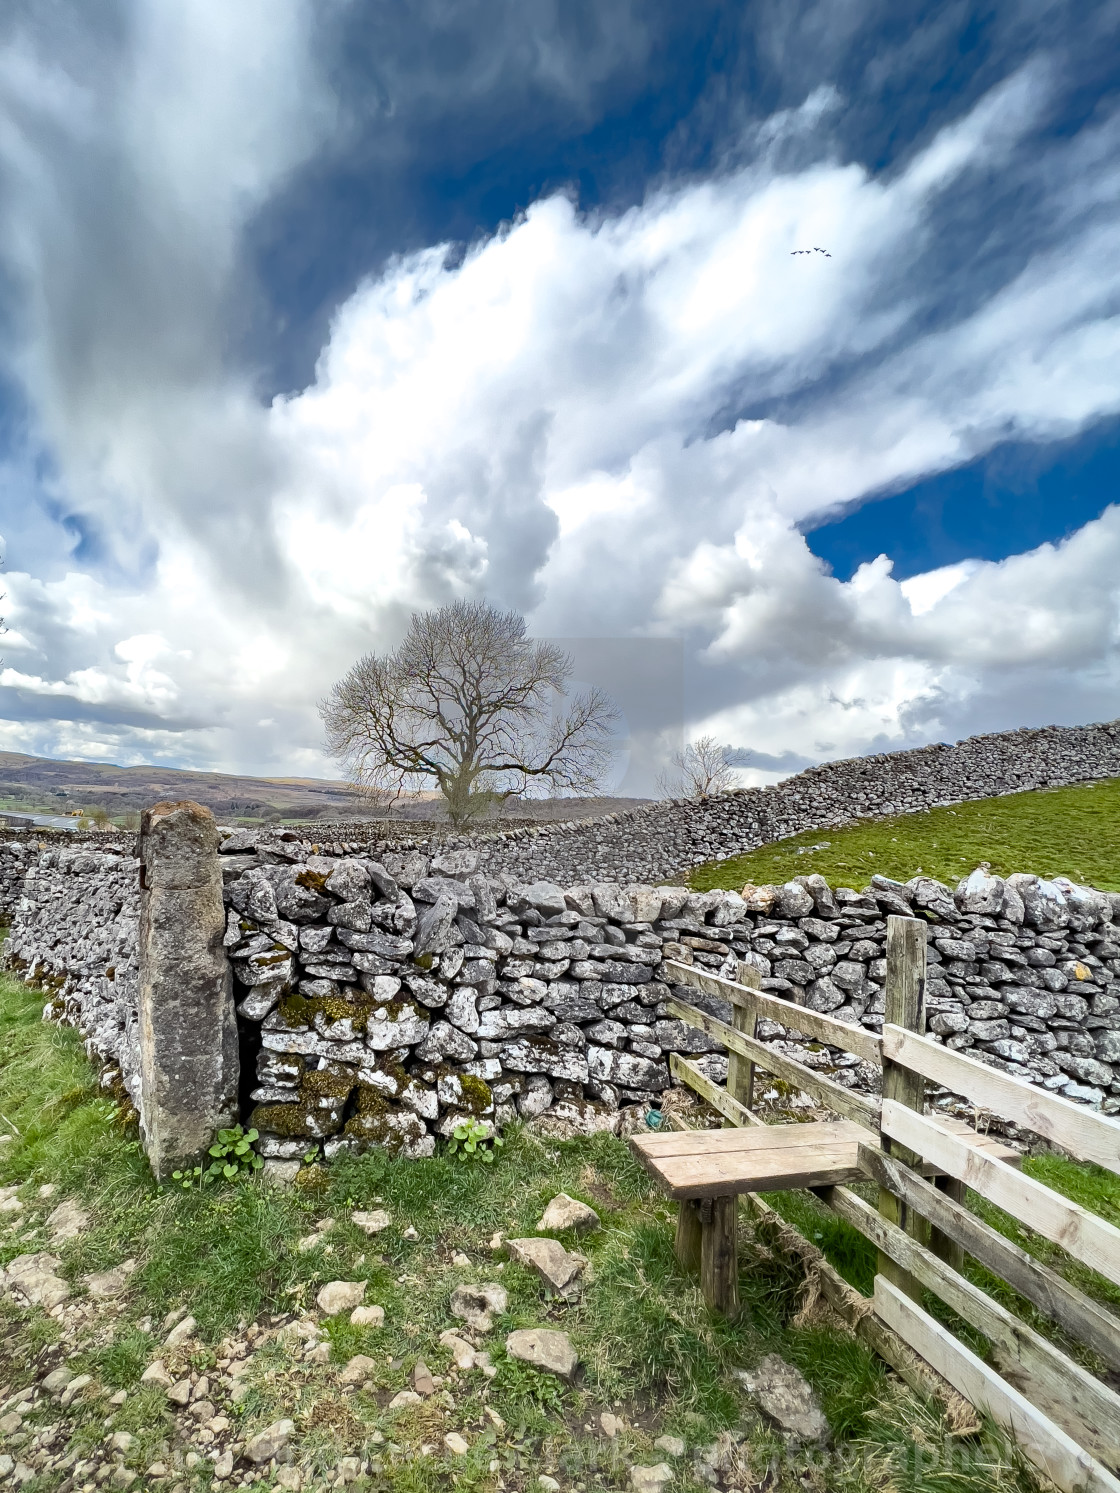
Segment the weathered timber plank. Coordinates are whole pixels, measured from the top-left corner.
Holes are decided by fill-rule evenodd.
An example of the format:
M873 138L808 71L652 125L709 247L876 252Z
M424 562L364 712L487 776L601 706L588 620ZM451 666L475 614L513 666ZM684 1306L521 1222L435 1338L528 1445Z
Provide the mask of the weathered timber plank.
M675 1253L680 1266L688 1273L699 1272L701 1259L701 1237L702 1227L698 1204L689 1200L684 1200L679 1203L675 1241Z
M753 1063L736 1052L729 1052L726 1092L745 1109L749 1110L752 1104L755 1072ZM732 1008L732 1024L738 1032L752 1038L757 1036L758 1004L750 1006L736 1002ZM749 991L760 992L761 974L756 968L741 962L739 966L739 982Z
M717 1196L701 1205L701 1243L700 1274L702 1295L709 1309L735 1321L741 1311L738 1287L738 1201L736 1196Z
M924 1031L927 949L927 930L925 924L913 919L892 916L887 919L885 1000L885 1020L912 1031ZM887 1058L884 1052L882 1092L885 1097L919 1112L923 1110L925 1081L921 1076ZM920 1216L911 1214L904 1202L889 1191L880 1188L878 1207L883 1217L924 1241L929 1237L929 1226ZM889 1255L879 1252L879 1272L916 1299L921 1300L920 1288ZM917 1164L919 1157L903 1151L885 1135L880 1144L885 1152L898 1154L906 1163Z
M859 1179L858 1146L866 1132L855 1123L841 1121L799 1125L632 1136L628 1144L669 1195L677 1199L718 1197L744 1192L781 1190L799 1186L820 1186Z
M809 1010L771 994L757 991L689 965L670 960L665 962L677 983L686 984L748 1010L755 1009L758 1015L777 1021L787 1028L853 1053L878 1066L881 1061L881 1037L864 1029Z
M999 1277L1080 1342L1089 1347L1114 1368L1120 1369L1120 1319L990 1226L903 1165L871 1145L859 1146L860 1165L872 1179L901 1197L976 1260Z
M727 1048L753 1060L757 1065L818 1099L836 1112L870 1129L877 1128L878 1105L872 1101L849 1090L798 1062L772 1051L768 1045L737 1031L726 1023L679 1000L672 998L664 1004L671 1014L714 1037Z
M1009 1213L1115 1283L1120 1285L1120 1229L1029 1177L941 1129L931 1117L919 1115L888 1099L882 1106L882 1133L899 1140Z
M1032 1130L1082 1161L1092 1162L1120 1174L1120 1122L1053 1094L894 1024L886 1024L883 1032L884 1056L1004 1117Z
M875 1313L963 1395L1012 1433L1028 1458L1064 1493L1120 1493L1120 1482L1074 1440L897 1287L880 1275L875 1282Z
M681 1135L662 1131L636 1133L628 1141L636 1153L659 1157L713 1155L755 1155L770 1152L797 1153L816 1150L829 1145L856 1145L868 1141L868 1131L854 1122L839 1120L821 1120L800 1124L766 1125L733 1131L720 1129L690 1130Z
M670 1054L670 1069L674 1076L691 1088L737 1127L758 1126L764 1123L744 1105L740 1103L723 1088L706 1077L693 1063L677 1054Z
M953 1269L929 1249L880 1216L871 1205L844 1187L833 1187L824 1193L825 1204L986 1337L997 1351L1000 1370L1026 1397L1086 1449L1115 1471L1120 1460L1120 1398L1104 1384Z

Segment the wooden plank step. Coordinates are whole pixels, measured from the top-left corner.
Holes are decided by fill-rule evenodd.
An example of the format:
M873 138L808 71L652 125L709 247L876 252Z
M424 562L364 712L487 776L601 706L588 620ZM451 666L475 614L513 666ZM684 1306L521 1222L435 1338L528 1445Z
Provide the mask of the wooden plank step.
M665 1191L674 1200L714 1198L742 1193L776 1191L790 1188L827 1186L860 1179L859 1146L868 1140L868 1131L858 1123L842 1120L755 1128L633 1135L628 1144Z

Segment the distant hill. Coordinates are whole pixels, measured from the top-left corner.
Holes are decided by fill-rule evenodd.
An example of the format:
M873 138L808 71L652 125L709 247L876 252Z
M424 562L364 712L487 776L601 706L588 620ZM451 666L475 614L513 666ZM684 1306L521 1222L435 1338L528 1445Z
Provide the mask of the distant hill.
M210 808L220 820L311 819L351 820L381 817L346 781L308 778L266 778L184 770L148 765L124 768L111 764L49 759L0 751L0 812L64 815L72 811L102 808L116 820L161 800L189 798ZM635 806L644 800L601 798L510 801L503 807L502 818L541 820L591 817ZM405 796L393 806L392 819L439 821L445 818L442 802L436 794L418 794Z
M148 765L124 768L110 764L48 759L0 751L0 810L63 814L71 810L102 807L113 817L130 814L163 799L189 798L210 808L218 818L359 818L369 812L349 785L342 781L290 778L276 779L183 770Z

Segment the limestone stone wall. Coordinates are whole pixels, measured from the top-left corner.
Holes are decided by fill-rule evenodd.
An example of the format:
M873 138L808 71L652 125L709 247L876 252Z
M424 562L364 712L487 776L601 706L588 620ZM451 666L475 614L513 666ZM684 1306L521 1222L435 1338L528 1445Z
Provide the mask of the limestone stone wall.
M806 830L833 828L863 817L881 817L979 798L1120 775L1120 720L1096 725L1029 729L971 737L954 745L938 744L909 751L824 763L768 788L740 790L704 802L664 801L593 820L532 826L491 834L456 835L445 831L410 838L404 826L394 826L391 833L376 821L308 827L307 842L359 846L376 855L410 845L423 853L469 845L476 847L487 875L513 874L527 881L542 877L562 884L597 879L652 883L678 878L690 868L707 860L724 859Z
M140 1085L137 1025L138 926L140 894L139 865L132 844L107 843L102 835L95 850L90 844L60 841L44 850L25 838L0 845L0 862L9 878L11 933L4 947L6 964L51 995L49 1014L81 1029L88 1051L105 1065L102 1076L107 1083L120 1075L134 1105L139 1108Z
M242 1117L261 1130L265 1155L281 1158L374 1145L423 1156L467 1114L490 1124L548 1112L561 1127L613 1129L628 1106L654 1105L670 1082L669 1053L691 1054L717 1082L726 1076L726 1058L706 1035L670 1017L665 1004L673 989L669 958L733 975L741 959L759 967L764 990L873 1030L881 1027L887 915L921 916L930 924L929 1028L938 1038L1007 1071L1112 1112L1120 1111L1120 896L1026 874L1002 880L978 871L954 890L921 876L905 886L877 878L866 890L832 889L819 876L739 893L598 881L566 886L487 873L476 849L445 849L432 858L400 847L382 856L310 853L296 831L226 833L220 855L241 1047ZM28 978L58 985L50 1013L79 1026L93 1050L135 1085L136 862L122 853L79 850L46 851L27 876L8 952ZM761 1036L851 1086L874 1088L876 1072L845 1054L797 1043L779 1025L763 1022ZM681 987L683 997L728 1020L724 1003Z

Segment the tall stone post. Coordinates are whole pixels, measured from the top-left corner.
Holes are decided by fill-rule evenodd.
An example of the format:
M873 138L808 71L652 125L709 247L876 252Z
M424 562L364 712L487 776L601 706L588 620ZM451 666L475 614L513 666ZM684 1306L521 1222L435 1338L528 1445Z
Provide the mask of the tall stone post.
M175 1169L198 1162L217 1129L236 1122L239 1078L238 1042L230 966L223 944L225 923L217 828L212 812L192 801L160 803L144 812L141 822L141 891L139 947L139 1013L141 1076L141 1124L146 1152L157 1179L164 1179Z

